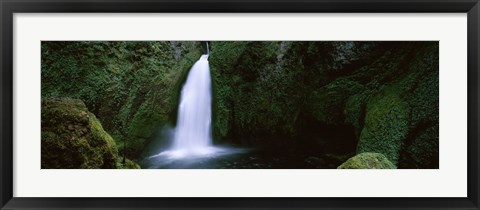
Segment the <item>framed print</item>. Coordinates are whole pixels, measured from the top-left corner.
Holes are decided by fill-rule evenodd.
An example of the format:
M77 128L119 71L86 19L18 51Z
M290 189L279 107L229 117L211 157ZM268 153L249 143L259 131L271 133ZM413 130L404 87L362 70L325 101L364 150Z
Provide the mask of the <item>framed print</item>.
M97 209L275 209L358 209L382 208L401 209L478 209L478 11L478 1L320 1L218 1L214 0L182 1L41 1L2 1L1 73L1 209L65 209L74 208Z

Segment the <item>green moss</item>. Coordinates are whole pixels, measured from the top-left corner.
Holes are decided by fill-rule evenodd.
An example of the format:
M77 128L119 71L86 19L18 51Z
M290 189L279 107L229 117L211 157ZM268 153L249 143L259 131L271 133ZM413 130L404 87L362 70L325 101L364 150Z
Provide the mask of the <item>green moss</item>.
M91 113L89 113L89 124L92 137L93 137L91 143L92 145L94 141L96 143L103 154L103 160L104 164L103 167L108 168L112 168L116 167L113 164L115 161L117 157L118 151L115 142L111 136L106 132L104 130L99 120Z
M89 113L82 101L75 99L61 98L59 99L50 99L42 100L42 122L41 143L42 157L41 162L42 168L115 168L115 161L117 157L117 151L114 140L103 129L100 123L92 113Z
M348 106L352 113L359 109L365 98L369 101L366 110L364 123L357 149L357 153L366 152L377 152L385 154L393 163L403 168L433 168L438 167L438 133L431 130L423 131L429 126L438 124L438 45L430 43L431 44L417 44L414 49L410 46L403 48L400 62L391 62L392 69L385 72L399 72L400 76L394 77L388 73L385 78L380 78L379 82L386 81L391 82L380 86L381 91L377 93L373 92L351 97ZM355 123L357 118L361 119L362 115L358 115L348 120ZM374 96L370 101L367 95Z
M402 167L427 167L409 158L421 160L429 165L433 165L438 145L434 143L439 134L428 130L438 124L438 42L354 42L210 42L210 62L213 90L213 134L216 140L257 146L270 145L286 145L289 149L297 144L314 149L338 143L337 132L347 133L346 144L338 147L357 148L357 152L380 152L400 168L402 162L409 164ZM113 136L121 153L126 152L128 158L136 159L156 130L166 124L175 124L181 88L193 63L199 58L201 50L196 42L42 42L42 98L66 96L82 99L90 110L102 123L104 129ZM53 139L59 134L73 135L68 125L87 127L89 123L88 111L80 101L67 101L69 107L50 107L50 112L60 113L45 120L42 112L42 125L55 124L55 130L42 131L42 137ZM103 154L92 152L102 138L102 134L90 140L82 137L86 131L74 127L75 138L80 139L77 144L84 144L82 151L102 158ZM85 158L81 155L71 160L81 162ZM98 164L92 159L88 166ZM58 145L62 150L70 145Z
M136 109L132 112L132 107L126 107L126 110L130 110L131 114L131 118L125 119L125 131L126 135L122 141L126 139L127 143L127 153L130 157L134 157L138 156L147 144L150 138L155 131L166 124L175 124L177 112L178 103L183 82L185 80L190 68L200 56L200 51L192 51L184 56L179 62L178 66L168 72L157 82L159 87L148 91L138 104Z
M96 115L102 122L103 128L114 135L115 141L123 153L123 145L126 140L128 158L134 158L138 156L152 134L165 123L175 122L179 90L181 88L182 76L186 75L190 66L200 57L202 47L196 42L139 41L129 42L91 42L42 42L42 97L74 97L83 100L90 111Z
M386 90L382 93L374 97L367 106L365 120L363 129L360 135L360 139L357 148L357 153L372 152L383 153L392 163L397 164L400 149L408 134L409 110L407 104L402 99L396 89L392 88Z
M395 165L391 162L389 161L385 155L378 153L361 153L349 159L338 167L337 169L396 169Z
M361 130L363 129L366 107L368 102L372 96L374 91L371 91L367 89L367 90L357 94L351 95L348 99L345 105L344 113L345 117L344 123L348 125L352 125L354 127L355 131L355 135L358 139L360 136Z
M346 78L340 78L336 80L323 87L317 91L313 91L311 98L312 102L310 103L313 115L317 120L323 122L327 124L334 125L344 124L344 121L346 121L345 114L351 114L349 113L345 113L347 101L352 94L358 92L362 90L363 86L357 82ZM354 114L359 113L361 107L358 107ZM358 102L358 96L356 101L354 102Z
M127 121L126 135L122 141L126 140L127 148L127 154L130 156L135 156L140 153L146 144L151 135L159 128L163 125L169 122L169 113L166 107L159 105L155 105L153 100L148 100L143 102L139 109L134 113L133 118ZM121 147L121 148L123 152L123 147Z
M439 102L438 93L439 95L438 71L427 71L423 70L427 73L420 74L415 80L416 82L411 95L408 99L408 103L412 111L409 125L410 131L403 148L402 147L399 167L404 168L439 168ZM427 64L419 64L418 66L426 68L438 68L438 66Z
M288 65L292 65L285 56L280 60L280 56L286 49L281 49L281 42L213 42L211 48L210 62L212 75L213 87L213 130L215 138L228 139L237 138L247 140L253 143L259 143L255 138L266 136L294 136L296 132L296 119L300 113L300 105L305 103L306 93L302 92L303 87L300 83L302 72L301 68L290 69ZM280 143L278 137L275 142ZM301 65L295 62L296 67Z
M162 124L166 123L168 120L168 113L166 113L160 109L155 109L154 105L145 101L136 113L131 121L127 130L127 133L131 136L143 138L148 138L151 134L153 130Z
M410 106L412 111L411 126L412 129L426 122L438 122L439 118L439 74L438 70L436 71L428 72L429 75L419 75L415 80L415 88L412 93L408 99L409 106Z
M125 163L124 165L123 160L122 158L118 158L116 163L116 167L119 169L141 169L140 165L139 165L131 160L127 159L125 159Z
M429 127L415 133L408 139L400 155L399 168L433 168L431 169L439 168L439 130L438 124Z
M209 60L212 80L212 90L213 94L212 103L212 124L214 137L218 139L226 138L233 124L234 113L233 100L233 91L231 88L233 76L234 65L238 62L239 58L246 48L248 42L212 42L211 45Z

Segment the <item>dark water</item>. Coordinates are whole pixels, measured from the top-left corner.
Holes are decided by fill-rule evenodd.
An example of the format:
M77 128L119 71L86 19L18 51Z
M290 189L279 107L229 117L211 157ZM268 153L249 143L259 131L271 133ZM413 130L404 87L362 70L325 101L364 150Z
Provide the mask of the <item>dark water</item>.
M326 169L334 169L339 166L342 162L348 158L348 155L320 154L306 154L301 151L280 151L282 150L273 151L258 149L228 148L210 155L184 157L173 157L168 154L161 154L154 156L148 157L140 162L142 168L147 169L317 169L321 168Z

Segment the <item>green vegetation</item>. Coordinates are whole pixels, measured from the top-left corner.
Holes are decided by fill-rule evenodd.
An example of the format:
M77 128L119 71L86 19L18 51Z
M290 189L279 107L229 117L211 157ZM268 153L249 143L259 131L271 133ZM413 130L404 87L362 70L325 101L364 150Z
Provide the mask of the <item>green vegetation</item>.
M115 163L117 156L117 150L112 138L103 129L99 122L93 114L89 113L82 100L68 99L47 99L42 101L42 163L42 168L115 168Z
M367 107L364 127L361 133L357 153L370 152L378 152L386 155L393 163L397 163L399 151L408 133L408 120L409 112L405 104L393 90L386 90L386 93L377 96L369 103Z
M395 165L388 160L383 154L377 153L361 153L349 159L338 167L338 169L396 169Z
M137 159L153 133L160 127L175 118L179 94L182 82L189 69L198 58L201 53L199 45L192 42L42 42L42 98L55 97L67 97L81 99L87 106L101 121L104 128L113 136L121 155L125 152L129 158ZM123 151L125 141L127 150Z
M211 47L210 64L212 80L213 98L213 105L215 110L212 117L214 135L218 138L226 138L233 126L233 120L231 117L235 107L232 107L232 103L234 99L232 96L234 89L231 89L230 82L238 80L240 77L230 78L222 77L226 74L231 76L234 65L238 62L240 55L246 48L247 42L215 42ZM216 59L212 59L213 57L217 57Z
M89 125L92 138L91 139L90 144L97 147L103 155L103 159L104 165L101 167L106 167L111 168L115 166L111 163L115 162L118 155L118 151L116 147L115 143L112 137L106 132L104 130L102 126L96 117L91 113L89 113Z
M350 157L355 156L339 167L346 168L438 168L438 129L439 101L438 42L294 42L216 41L210 43L210 62L213 97L212 129L215 143L228 144L291 153L305 153L305 157L317 167L339 162L324 157ZM44 167L87 168L137 168L142 153L161 127L168 125L175 125L180 91L190 68L202 52L200 42L175 42L149 41L145 42L42 42L42 152L42 168L44 158L54 165ZM68 164L53 161L73 150L81 150L76 157L69 157ZM64 137L82 139L73 143L64 143ZM79 137L88 132L91 138ZM49 105L58 100L60 105ZM64 97L74 99L47 99ZM122 165L124 152L127 159ZM97 142L104 142L100 148Z
M125 159L125 163L123 163L123 159L119 158L118 160L117 158L116 167L118 169L141 169L140 165L139 165L136 163L128 159Z

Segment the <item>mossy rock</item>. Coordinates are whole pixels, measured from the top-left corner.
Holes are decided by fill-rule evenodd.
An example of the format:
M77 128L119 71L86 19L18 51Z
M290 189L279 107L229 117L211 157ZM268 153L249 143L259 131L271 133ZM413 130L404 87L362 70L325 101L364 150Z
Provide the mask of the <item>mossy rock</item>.
M357 147L357 154L367 152L375 152L384 154L390 161L396 165L399 157L399 152L409 132L409 108L395 88L391 88L374 97L367 107L363 130L362 130Z
M154 106L152 101L149 100L144 102L140 108L136 113L133 118L128 125L126 134L127 146L126 150L128 156L136 156L142 151L151 135L159 128L163 125L169 122L168 117L169 113L161 109L166 107ZM123 146L122 148L121 148L123 153Z
M389 161L385 155L378 153L361 153L349 159L338 167L337 169L396 169L395 165L391 162Z
M93 138L97 144L100 150L103 154L103 168L113 168L115 167L114 163L118 154L118 151L114 140L103 128L99 120L91 113L89 113L89 123L91 134Z
M365 117L366 107L369 100L371 98L375 91L371 90L366 90L362 92L351 96L350 96L347 101L345 105L344 112L345 117L344 122L347 125L352 125L354 128L355 135L358 139L363 128Z
M399 168L421 168L423 169L428 168L435 169L439 168L439 125L437 124L432 126L415 133L415 135L408 139L404 149L401 153L400 158L399 164Z
M110 135L104 131L102 126L96 117L88 111L85 105L80 99L58 98L56 99L47 99L42 101L42 108L41 145L41 167L45 169L54 168L64 169L73 168L77 169L84 168L116 168L115 164L118 153L114 141Z
M149 143L156 131L166 124L175 124L178 107L178 103L182 86L191 67L200 56L199 51L193 51L184 55L184 57L178 59L178 64L170 69L162 69L162 78L154 82L153 87L142 86L144 94L132 94L129 101L121 110L120 115L123 122L124 135L119 135L120 139L117 139L117 145L122 154L124 151L124 143L126 142L126 147L125 151L128 157L133 158L137 158Z
M232 131L230 130L233 125L233 97L232 82L234 73L233 69L234 65L238 62L239 58L245 50L248 42L212 42L210 46L210 54L209 59L212 83L212 129L214 137L221 139L226 138Z
M285 59L281 58L287 46L281 47L281 42L213 42L211 48L210 62L213 88L212 125L214 138L221 140L225 139L230 140L235 139L242 144L259 143L266 143L251 139L269 136L294 136L296 119L299 115L300 109L305 93L298 87L301 70L297 68L285 68L284 63ZM288 95L290 100L285 100ZM249 139L245 141L239 139Z
M400 168L438 168L438 140L439 92L438 83L439 79L438 66L438 44L431 43L427 44L420 44L409 52L399 65L395 66L401 76L397 76L395 81L380 86L381 90L379 94L375 93L373 98L369 100L365 113L364 125L359 138L357 153L368 152L378 152L383 154L396 165ZM359 109L357 103L361 97L351 97L350 114ZM382 81L391 80L396 77L388 77ZM352 117L350 121L355 122L356 118Z
M411 128L414 128L426 122L438 122L439 118L439 74L438 70L432 72L427 76L422 76L422 78L416 79L416 86L408 100L409 105L412 111L411 116Z
M116 167L119 169L141 169L140 165L133 161L129 159L125 159L125 164L123 164L123 157L122 159L121 157L117 159Z
M338 125L344 124L345 118L345 109L347 101L352 93L360 92L362 89L362 85L355 81L345 78L340 78L336 80L323 87L317 91L313 91L311 98L311 107L313 115L317 120L325 123L331 125Z
M406 97L408 103L411 111L411 117L409 125L409 134L400 153L399 168L439 168L439 96L439 79L438 64L436 65L427 62L416 65L426 69L424 73L420 74L415 80L415 84L410 97ZM435 56L432 57L431 60L435 60Z

